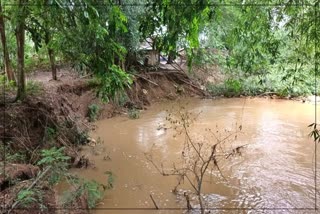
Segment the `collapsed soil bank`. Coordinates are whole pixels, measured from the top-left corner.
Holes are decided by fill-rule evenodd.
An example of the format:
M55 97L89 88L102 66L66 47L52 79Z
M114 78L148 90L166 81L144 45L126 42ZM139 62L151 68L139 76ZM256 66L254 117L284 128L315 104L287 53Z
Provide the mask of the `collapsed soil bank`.
M65 147L65 154L71 157L70 162L70 166L75 167L87 167L89 160L85 157L80 155L80 145L88 143L88 138L87 134L91 127L88 121L88 107L93 104L100 105L99 119L112 117L120 113L126 112L126 108L146 109L152 103L165 99L175 99L179 97L198 96L204 96L205 94L200 88L200 86L190 79L185 73L176 71L161 71L136 74L131 88L126 91L128 99L122 106L114 103L102 103L96 96L96 86L88 83L89 79L81 78L75 73L68 70L62 70L58 81L50 81L50 72L42 72L36 73L28 78L43 86L34 94L28 96L23 102L9 103L0 106L0 133L2 144L2 154L0 157L2 168L0 179L1 192L0 193L0 200L1 208L10 209L15 202L17 193L23 188L27 188L40 170L36 164L40 157L40 151L43 149L48 149L52 147ZM7 155L12 154L22 154L23 158L20 160L16 159L11 161L4 165L4 148ZM57 206L55 197L44 198L43 202L49 209ZM72 204L74 208L82 208L87 209L84 198ZM38 213L40 206L34 203L29 206L34 210L28 213ZM54 195L52 191L47 185L43 185L42 190L49 195ZM16 213L25 213L25 210L15 210ZM53 209L51 213L57 212ZM73 213L79 213L79 210Z

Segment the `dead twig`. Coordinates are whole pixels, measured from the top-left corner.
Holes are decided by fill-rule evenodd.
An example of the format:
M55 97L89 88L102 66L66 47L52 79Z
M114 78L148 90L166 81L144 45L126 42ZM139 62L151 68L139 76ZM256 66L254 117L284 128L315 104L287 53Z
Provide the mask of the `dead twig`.
M156 203L151 193L150 196L150 197L156 209L160 209L159 208Z
M152 84L156 86L160 86L158 84L142 76L137 74L133 74L133 75L143 79Z

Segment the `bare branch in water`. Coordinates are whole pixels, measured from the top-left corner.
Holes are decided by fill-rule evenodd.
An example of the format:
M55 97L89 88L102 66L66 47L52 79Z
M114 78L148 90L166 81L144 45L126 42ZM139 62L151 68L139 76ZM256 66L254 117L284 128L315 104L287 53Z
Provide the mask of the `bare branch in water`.
M202 185L205 178L209 171L217 170L225 181L227 181L220 168L218 158L223 156L223 159L227 159L232 156L237 155L241 155L241 149L248 145L242 145L229 149L229 151L224 151L222 145L226 145L228 142L237 141L237 136L242 130L242 125L237 126L236 130L232 132L227 130L224 130L225 136L218 136L219 131L213 132L210 128L205 130L211 135L205 138L205 142L194 140L189 131L190 124L196 119L190 117L192 115L182 108L178 112L178 119L176 115L169 113L166 119L171 125L172 129L176 131L178 135L184 134L185 138L181 155L181 163L177 164L173 163L172 167L169 171L165 171L164 168L163 163L157 164L154 161L151 153L145 153L146 158L162 176L177 176L178 181L172 192L177 195L177 188L183 183L185 179L192 188L197 196L200 205L201 213L204 213L205 207L202 197ZM189 196L188 194L184 193L184 196L186 200L188 209L192 209Z

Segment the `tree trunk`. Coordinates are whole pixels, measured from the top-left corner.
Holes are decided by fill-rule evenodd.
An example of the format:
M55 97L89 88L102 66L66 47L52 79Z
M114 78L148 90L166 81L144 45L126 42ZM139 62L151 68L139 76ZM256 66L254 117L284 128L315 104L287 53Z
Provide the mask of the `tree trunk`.
M46 32L45 39L45 41L47 48L49 58L52 72L52 76L53 80L57 80L57 70L55 62L55 57L54 50L48 46L50 41L50 33L48 32Z
M52 72L52 76L53 80L57 80L57 70L55 62L55 59L54 50L50 48L48 48L48 53L50 61L51 68Z
M5 26L4 18L2 14L3 13L1 4L1 0L0 1L0 31L1 41L3 49L3 53L4 63L5 72L7 75L9 81L16 81L15 78L15 76L11 66L11 64L7 47L6 41Z
M167 62L167 64L173 64L174 58L175 60L175 55L173 51L170 51L169 54Z
M24 17L25 13L23 6L24 0L20 0L19 3L19 7L23 9L19 12L23 13L18 21L16 31L17 51L17 58L18 84L18 88L17 99L21 100L25 98L26 94L26 84L24 66L24 55L25 35L25 15Z

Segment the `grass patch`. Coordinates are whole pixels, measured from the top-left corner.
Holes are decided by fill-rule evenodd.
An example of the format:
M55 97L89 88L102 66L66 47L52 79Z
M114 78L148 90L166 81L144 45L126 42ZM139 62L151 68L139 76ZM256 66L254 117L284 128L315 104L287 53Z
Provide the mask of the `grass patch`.
M41 93L43 90L43 85L41 83L34 81L30 80L27 82L26 89L26 93L29 95L37 95L41 94Z
M138 109L134 108L130 108L129 110L128 108L128 117L131 119L136 119L140 118L140 111Z

